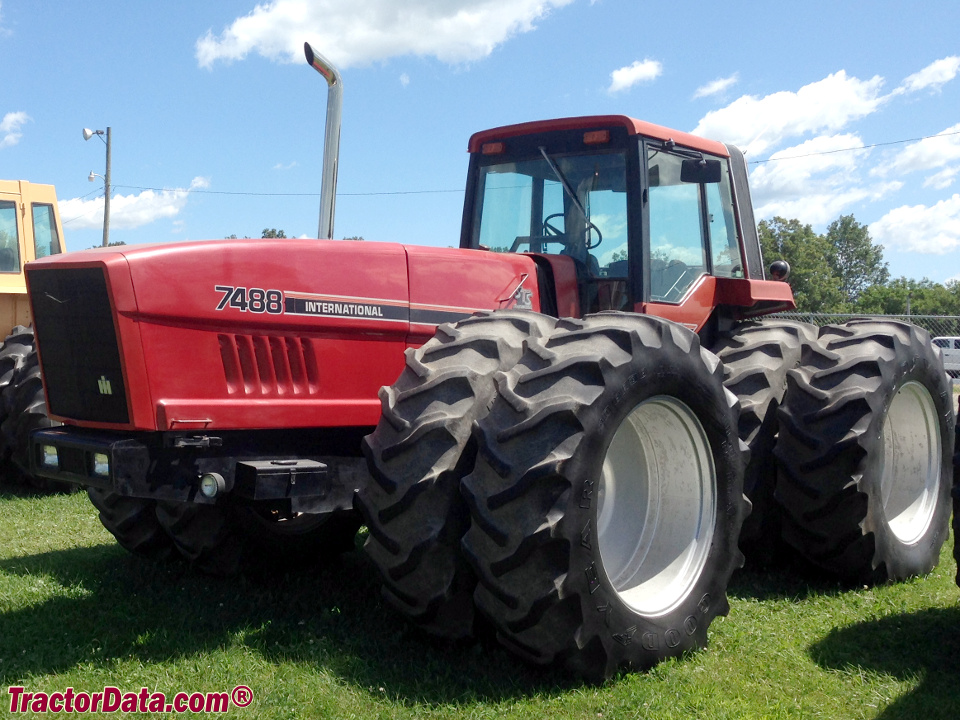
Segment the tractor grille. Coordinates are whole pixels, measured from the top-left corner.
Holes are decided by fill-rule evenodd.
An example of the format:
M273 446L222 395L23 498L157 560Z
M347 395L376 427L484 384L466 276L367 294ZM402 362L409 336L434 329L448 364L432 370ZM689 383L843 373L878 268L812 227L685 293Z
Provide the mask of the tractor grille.
M51 413L71 419L124 424L129 422L125 389L111 305L103 270L99 268L28 269L28 273L37 339L42 353L42 366Z
M313 395L319 392L318 364L315 350L311 341L298 338L258 335L220 334L218 336L228 393L254 396Z

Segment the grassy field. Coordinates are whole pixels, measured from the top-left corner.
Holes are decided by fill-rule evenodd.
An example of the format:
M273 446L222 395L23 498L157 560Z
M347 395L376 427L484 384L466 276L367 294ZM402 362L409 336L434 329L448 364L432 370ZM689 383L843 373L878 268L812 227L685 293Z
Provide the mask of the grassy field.
M731 587L731 615L712 624L709 649L646 674L625 675L600 687L586 686L559 673L528 667L493 645L443 646L406 627L380 600L374 571L360 552L348 555L334 567L312 572L256 579L218 580L197 575L179 564L153 565L127 555L101 527L85 496L20 497L0 494L0 715L10 712L9 686L21 685L34 692L97 691L108 685L135 692L145 687L161 692L229 691L239 684L251 687L255 698L248 708L230 708L226 718L605 718L699 718L704 720L763 718L955 718L960 712L960 606L950 539L936 571L928 577L894 586L848 591L788 574L738 573Z

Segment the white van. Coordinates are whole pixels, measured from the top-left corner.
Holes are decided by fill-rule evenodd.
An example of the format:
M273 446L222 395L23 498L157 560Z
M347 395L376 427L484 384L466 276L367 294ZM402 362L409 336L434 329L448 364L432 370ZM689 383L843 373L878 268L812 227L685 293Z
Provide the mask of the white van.
M960 377L960 337L938 337L933 339L933 344L941 349L944 368L948 376L953 377Z

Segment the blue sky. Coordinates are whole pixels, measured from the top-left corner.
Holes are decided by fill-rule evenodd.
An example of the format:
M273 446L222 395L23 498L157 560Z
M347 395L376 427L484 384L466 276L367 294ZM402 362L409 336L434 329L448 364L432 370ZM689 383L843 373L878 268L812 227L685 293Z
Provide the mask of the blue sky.
M82 128L113 128L111 239L134 243L254 236L267 227L310 238L317 233L326 85L302 58L305 39L339 66L345 83L336 236L443 246L458 244L469 134L496 125L570 115L620 113L737 144L747 150L757 216L798 218L820 231L840 215L853 213L882 245L893 276L960 279L960 4L953 0L804 3L595 0L276 0L258 5L250 0L80 3L48 0L1 0L0 16L0 177L56 184L69 250L100 244L103 182L87 182L90 170L103 174L105 153L99 138L83 141Z

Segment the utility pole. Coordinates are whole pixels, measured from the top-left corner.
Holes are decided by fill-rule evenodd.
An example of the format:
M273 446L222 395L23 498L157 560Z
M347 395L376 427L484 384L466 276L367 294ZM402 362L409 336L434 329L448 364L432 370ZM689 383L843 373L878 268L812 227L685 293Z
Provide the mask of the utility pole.
M111 183L111 128L107 127L105 132L102 130L93 130L86 128L83 129L83 136L86 141L95 135L105 138L106 150L106 163L105 174L101 176L91 171L88 180L92 182L95 177L102 177L105 184L104 199L104 217L102 247L108 246L109 242L110 203Z

